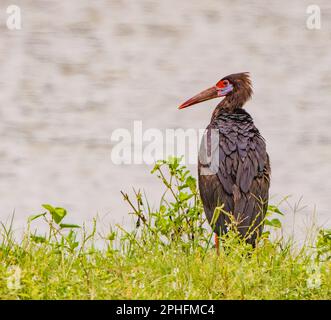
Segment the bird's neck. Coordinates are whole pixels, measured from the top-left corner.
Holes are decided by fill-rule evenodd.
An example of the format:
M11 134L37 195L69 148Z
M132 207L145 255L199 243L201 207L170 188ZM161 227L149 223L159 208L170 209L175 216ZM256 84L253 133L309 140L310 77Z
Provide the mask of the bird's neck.
M242 109L245 103L250 97L250 95L245 96L247 95L233 93L225 97L217 106L214 111L212 115L212 119L216 118L220 115L225 113L230 114L231 114L235 113L238 109Z

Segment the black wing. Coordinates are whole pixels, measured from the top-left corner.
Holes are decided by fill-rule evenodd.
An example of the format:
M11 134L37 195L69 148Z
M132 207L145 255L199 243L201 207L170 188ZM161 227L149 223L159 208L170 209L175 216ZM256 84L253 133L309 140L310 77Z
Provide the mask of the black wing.
M208 148L212 158L218 157L219 166L216 174L212 175L202 175L202 165L199 160L199 188L205 211L208 220L210 223L216 207L224 203L224 210L232 214L239 223L238 228L239 232L243 235L253 234L247 242L254 243L256 236L262 232L262 221L265 215L267 208L270 180L270 168L269 159L266 149L265 141L255 127L251 118L246 112L241 114L225 115L214 121L208 126L206 133L213 129L218 131L219 139L219 148ZM215 233L225 233L227 217L221 214L216 224Z

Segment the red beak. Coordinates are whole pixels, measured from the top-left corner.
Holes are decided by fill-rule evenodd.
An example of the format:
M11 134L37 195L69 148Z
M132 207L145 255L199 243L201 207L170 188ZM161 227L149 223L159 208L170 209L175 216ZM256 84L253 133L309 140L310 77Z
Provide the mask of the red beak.
M218 92L216 86L211 87L201 92L193 97L182 104L180 105L178 109L182 109L201 102L209 100L215 98L219 97Z

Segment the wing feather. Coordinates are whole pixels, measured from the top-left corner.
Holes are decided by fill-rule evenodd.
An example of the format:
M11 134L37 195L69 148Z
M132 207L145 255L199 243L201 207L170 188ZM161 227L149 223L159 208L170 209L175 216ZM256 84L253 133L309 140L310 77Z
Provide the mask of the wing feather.
M212 157L218 156L219 160L219 168L217 174L213 175L204 176L200 174L200 163L199 166L199 185L201 197L203 202L207 219L211 221L215 208L221 204L224 204L224 209L233 215L239 222L239 230L242 235L246 235L249 230L257 229L256 233L248 240L251 244L255 241L257 234L262 232L262 226L259 226L263 220L267 207L270 182L270 165L265 142L263 138L254 125L250 116L246 113L239 116L222 117L210 125L208 128L217 129L219 133L219 150L216 149L212 150ZM216 232L226 232L225 224L226 218L222 214L216 224Z

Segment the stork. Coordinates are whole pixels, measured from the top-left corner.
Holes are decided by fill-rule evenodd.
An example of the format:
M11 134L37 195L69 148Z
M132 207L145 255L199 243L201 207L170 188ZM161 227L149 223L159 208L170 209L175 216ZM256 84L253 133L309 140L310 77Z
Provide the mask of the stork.
M229 75L223 78L210 88L196 95L179 106L179 110L198 103L215 98L224 97L214 110L210 123L206 129L205 134L206 139L202 141L199 154L198 169L199 189L204 208L205 214L215 233L215 244L218 252L220 236L226 233L232 216L236 222L238 231L245 241L255 247L258 237L262 234L264 219L268 204L270 180L270 164L265 141L256 127L250 114L243 109L244 104L251 98L253 92L249 73L245 72ZM215 222L214 210L222 205L225 214L220 213Z

